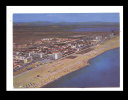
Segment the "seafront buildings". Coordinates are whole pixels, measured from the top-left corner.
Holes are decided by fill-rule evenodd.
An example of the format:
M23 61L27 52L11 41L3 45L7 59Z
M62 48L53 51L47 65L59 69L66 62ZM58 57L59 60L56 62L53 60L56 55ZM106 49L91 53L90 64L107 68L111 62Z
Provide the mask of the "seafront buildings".
M13 67L14 71L19 71L17 70L23 67L27 67L28 65L34 63L32 62L47 60L48 62L52 62L53 61L69 55L79 51L98 44L104 41L104 39L110 38L114 36L116 34L112 33L108 35L79 35L71 36L67 38L46 38L38 40L37 39L34 43L26 44L21 44L23 45L13 43Z

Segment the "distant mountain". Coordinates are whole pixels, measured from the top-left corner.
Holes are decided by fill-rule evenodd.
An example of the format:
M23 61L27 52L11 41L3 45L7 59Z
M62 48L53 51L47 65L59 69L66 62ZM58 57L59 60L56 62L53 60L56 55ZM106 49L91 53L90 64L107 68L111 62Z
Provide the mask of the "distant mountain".
M59 26L71 25L78 26L76 25L80 26L83 25L81 26L85 25L89 25L87 26L94 25L119 25L119 23L117 22L56 22L42 21L38 21L36 22L13 22L13 25L16 26L37 26L50 25L61 25Z

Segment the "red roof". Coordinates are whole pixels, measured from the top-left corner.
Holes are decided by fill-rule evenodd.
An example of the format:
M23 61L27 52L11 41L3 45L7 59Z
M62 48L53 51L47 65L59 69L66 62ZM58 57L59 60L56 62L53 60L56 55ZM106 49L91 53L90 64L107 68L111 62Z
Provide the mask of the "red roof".
M17 66L17 63L13 63L13 67Z

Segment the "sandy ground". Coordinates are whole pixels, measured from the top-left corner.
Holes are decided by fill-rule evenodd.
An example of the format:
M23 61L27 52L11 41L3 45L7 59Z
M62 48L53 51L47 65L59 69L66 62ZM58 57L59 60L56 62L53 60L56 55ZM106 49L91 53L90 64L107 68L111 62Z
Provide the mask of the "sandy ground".
M73 56L78 56L73 59L72 60L69 56L69 58L64 58L56 61L52 63L47 64L32 70L28 71L28 72L21 75L19 75L13 78L13 84L14 88L26 87L31 88L37 88L42 87L47 84L69 73L79 69L88 65L88 60L108 50L116 48L120 46L119 36L117 36L115 37L105 41L101 44L97 46L93 47L93 50L89 52L84 54L82 53L83 54L77 53L78 54L73 54ZM40 76L37 76L38 75Z

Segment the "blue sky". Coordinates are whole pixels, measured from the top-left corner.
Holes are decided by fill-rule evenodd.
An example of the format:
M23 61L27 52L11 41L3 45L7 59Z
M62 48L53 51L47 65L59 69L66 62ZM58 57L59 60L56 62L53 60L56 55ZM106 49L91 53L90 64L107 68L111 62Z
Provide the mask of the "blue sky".
M36 13L38 14L34 13L33 14L27 13L26 14L24 13L22 14L13 14L13 22L28 22L43 21L58 22L88 22L93 21L108 22L119 22L119 13Z

